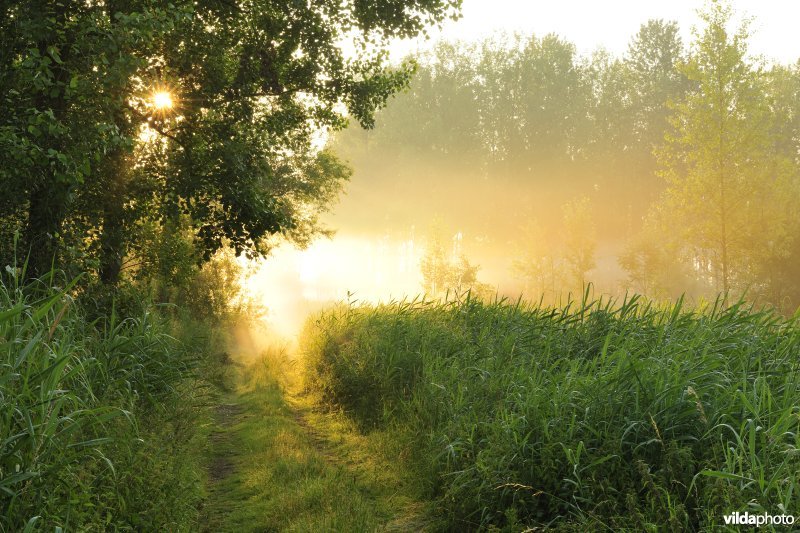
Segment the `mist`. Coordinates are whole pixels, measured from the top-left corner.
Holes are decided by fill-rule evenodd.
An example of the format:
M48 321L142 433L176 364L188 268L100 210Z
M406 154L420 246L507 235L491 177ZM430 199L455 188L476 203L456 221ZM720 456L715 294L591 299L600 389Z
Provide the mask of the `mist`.
M328 147L354 169L344 195L324 219L336 236L314 242L305 251L282 246L256 268L247 282L253 297L267 308L266 321L281 335L292 338L310 312L337 301L374 303L417 298L460 298L469 291L473 297L523 299L557 305L589 288L595 296L637 293L656 300L710 301L722 292L792 312L799 304L797 218L790 207L798 196L798 66L763 65L739 49L740 59L747 71L750 95L770 105L739 109L742 119L726 124L731 136L759 136L758 146L728 146L728 150L743 155L740 169L730 173L731 184L742 202L714 205L715 191L689 188L703 178L694 154L703 150L700 128L705 87L698 69L714 70L713 58L701 58L702 33L695 42L684 43L676 22L646 21L621 57L601 50L581 56L572 43L556 36L499 35L478 43L440 42L431 52L412 58L420 66L407 91L390 100L371 131L352 126L330 137ZM781 169L764 175L755 167L743 169L755 159ZM684 207L708 199L709 219ZM757 209L735 208L741 216L727 219L714 214L744 203ZM717 224L729 231L720 235L703 227ZM690 202L680 194L695 195Z

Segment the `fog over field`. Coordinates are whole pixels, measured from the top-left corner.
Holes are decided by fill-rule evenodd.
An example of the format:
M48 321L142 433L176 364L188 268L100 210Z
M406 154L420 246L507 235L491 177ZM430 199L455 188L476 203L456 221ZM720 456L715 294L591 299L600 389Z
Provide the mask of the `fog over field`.
M469 290L483 298L501 297L558 303L592 285L593 294L617 296L635 292L657 299L687 298L697 303L725 291L788 310L798 305L796 220L791 204L798 199L797 138L798 52L777 37L787 30L765 5L758 8L765 17L748 20L744 10L733 11L725 24L736 40L731 57L707 55L715 36L702 34L704 22L692 6L636 4L613 28L629 28L632 15L673 16L677 21L643 18L621 46L621 37L604 24L587 33L597 42L588 48L582 26L557 9L542 17L496 18L475 3L465 3L464 19L432 32L438 38L398 44L394 53L414 51L418 69L407 91L392 98L377 115L374 129L351 128L331 135L327 147L350 164L354 172L340 199L322 219L336 232L332 240L319 240L299 252L282 245L250 282L277 322L300 324L306 310L331 301L382 301L423 296L444 297ZM695 156L717 142L701 123L716 123L713 97L729 100L733 115L723 119L722 147L704 160ZM708 94L709 79L724 76L727 94ZM522 33L528 21L533 29L550 20L556 33ZM732 182L713 184L720 171ZM488 21L481 32L474 28L482 16Z

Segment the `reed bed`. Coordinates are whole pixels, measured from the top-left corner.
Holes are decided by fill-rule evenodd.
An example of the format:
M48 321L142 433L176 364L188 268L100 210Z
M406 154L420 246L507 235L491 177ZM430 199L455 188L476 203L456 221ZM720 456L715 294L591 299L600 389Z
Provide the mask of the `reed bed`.
M120 317L113 309L109 315L91 322L74 296L73 283L59 282L56 272L36 284L21 286L16 272L10 268L0 280L0 531L63 530L185 530L194 518L199 492L199 473L185 451L192 437L193 389L186 385L197 358L180 342L168 334L169 325L156 314L151 306L142 303L138 316Z
M546 525L557 530L697 531L724 528L723 515L734 512L800 514L800 337L797 321L740 302L727 306L720 300L701 309L687 309L682 301L660 306L632 296L619 302L585 299L555 308L503 301L448 303L417 301L375 306L342 306L322 312L307 323L302 345L306 358L306 384L322 403L345 412L367 434L377 427L403 441L407 451L401 457L413 474L424 481L429 498L436 501L443 530L505 529L513 531Z

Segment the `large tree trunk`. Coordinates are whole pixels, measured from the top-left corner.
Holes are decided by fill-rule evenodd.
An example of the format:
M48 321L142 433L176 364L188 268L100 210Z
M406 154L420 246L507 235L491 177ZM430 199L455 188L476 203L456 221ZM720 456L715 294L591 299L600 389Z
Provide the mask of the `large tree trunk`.
M130 175L130 151L122 144L108 154L101 168L103 174L101 178L105 188L101 198L102 220L102 230L100 236L100 278L103 283L110 286L115 286L119 281L124 259L127 254L127 248L129 240L127 234L128 226L126 218L125 203L129 193ZM130 136L134 130L134 126L128 116L120 109L115 115L114 121L121 135Z
M102 197L102 228L100 236L100 279L105 285L116 286L120 279L124 259L127 254L128 242L125 204L128 192L130 173L129 159L130 151L121 144L107 155L102 170L104 174L101 178L106 187ZM128 137L133 135L136 128L130 117L123 108L118 108L114 114L114 122L121 136ZM115 13L131 9L127 0L109 0L106 4L106 12L109 22L112 26L116 25ZM127 90L127 86L123 83L122 90Z

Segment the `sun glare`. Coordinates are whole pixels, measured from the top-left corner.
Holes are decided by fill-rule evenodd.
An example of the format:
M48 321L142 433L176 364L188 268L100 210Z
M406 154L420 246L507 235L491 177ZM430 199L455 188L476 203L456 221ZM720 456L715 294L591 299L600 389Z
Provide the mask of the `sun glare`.
M165 110L173 108L173 101L172 96L169 92L161 90L154 93L152 98L154 107L159 110Z

